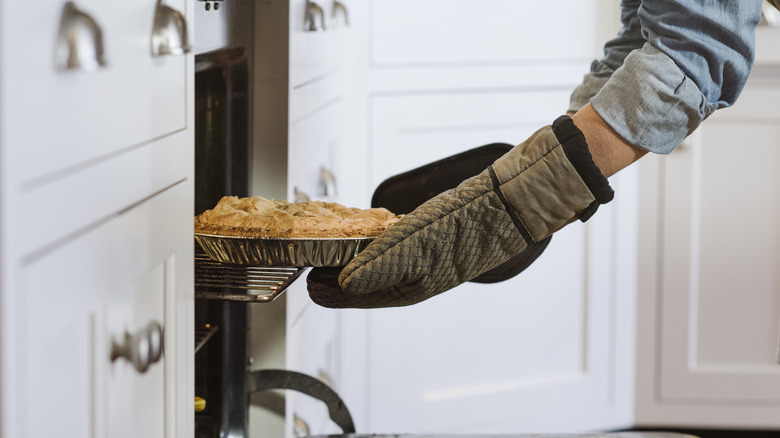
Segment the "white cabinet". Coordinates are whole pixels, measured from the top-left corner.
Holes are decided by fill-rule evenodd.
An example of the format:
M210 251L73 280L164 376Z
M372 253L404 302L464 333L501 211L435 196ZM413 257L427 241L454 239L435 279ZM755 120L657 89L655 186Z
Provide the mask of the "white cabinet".
M131 436L182 437L193 436L193 318L192 253L193 89L191 56L152 57L152 29L157 1L123 2L76 1L75 8L89 16L81 16L78 29L61 43L78 42L82 55L91 51L92 36L100 35L106 64L92 71L57 68L58 35L66 1L52 0L20 5L2 0L0 23L0 295L0 436L30 437L47 436L82 437ZM126 345L125 332L133 342L151 342L153 360L130 364L111 344ZM165 3L191 19L190 4L182 0L169 0ZM147 362L153 362L145 373L137 371Z
M477 3L460 0L433 0L422 2L411 0L372 0L371 24L372 63L378 67L422 67L434 65L471 67L481 64L514 63L559 63L563 60L579 59L601 49L603 42L600 38L603 27L613 29L616 23L609 21L615 12L602 14L605 2L594 0L582 1L570 0L551 3L541 3L528 0L487 0ZM568 35L578 35L574 39Z
M651 162L645 167L648 199L643 205L647 234L643 240L642 253L648 259L641 265L647 282L641 280L640 299L645 300L647 313L640 313L640 330L647 342L639 341L640 374L656 377L640 384L637 413L640 424L659 424L760 428L780 428L780 365L777 360L780 314L780 283L776 267L780 265L780 181L776 165L780 148L780 120L775 109L780 96L780 84L774 74L764 81L762 67L758 67L735 107L715 113L679 150L660 160Z
M184 393L177 392L186 381L176 362L188 360L180 354L192 350L178 344L187 340L179 330L188 330L186 323L191 323L179 301L191 285L190 252L186 245L190 240L184 233L159 231L185 229L190 221L185 193L190 187L180 184L92 229L70 242L22 262L19 278L20 307L25 312L20 316L24 348L15 358L25 370L21 395L22 426L19 436L148 436L152 437L183 436L187 428L174 421L178 404L192 405ZM125 334L138 335L154 321L164 330L163 355L144 372L139 371L128 359L121 357L112 360L112 345L122 346L126 343ZM40 421L41 412L47 412L46 421Z
M630 192L635 175L611 181L619 197L586 224L575 223L555 235L544 255L519 277L492 285L465 284L420 304L406 308L348 312L343 315L342 365L345 397L361 430L376 432L459 433L508 433L579 432L630 426L632 393L631 328L631 247L620 240L634 231L631 197L621 199L621 188ZM441 1L419 2L373 0L366 9L368 41L363 58L365 114L369 192L387 177L474 147L497 142L516 144L566 111L569 96L593 58L598 57L605 34L612 36L619 24L617 2L566 2L548 6L522 1ZM559 26L575 30L576 42L555 30ZM349 384L355 377L368 384Z

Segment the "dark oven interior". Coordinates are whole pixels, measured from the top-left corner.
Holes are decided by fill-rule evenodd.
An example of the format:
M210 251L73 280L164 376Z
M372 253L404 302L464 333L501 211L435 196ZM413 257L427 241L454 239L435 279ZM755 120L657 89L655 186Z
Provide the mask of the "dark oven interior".
M212 208L223 195L247 196L249 189L249 167L250 143L249 58L244 48L230 48L197 55L195 65L195 215ZM196 299L195 308L196 333L203 333L202 343L195 356L195 393L207 401L206 408L196 415L196 437L244 436L247 425L247 398L246 393L248 309L246 303L216 299Z

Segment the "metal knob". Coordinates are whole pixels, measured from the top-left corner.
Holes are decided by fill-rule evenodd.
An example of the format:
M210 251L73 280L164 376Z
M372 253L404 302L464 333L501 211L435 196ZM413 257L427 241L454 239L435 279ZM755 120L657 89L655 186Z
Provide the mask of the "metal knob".
M155 11L152 35L152 56L175 55L179 55L187 53L192 49L188 42L187 22L183 14L176 10L162 3L162 0L158 0Z
M311 32L326 31L325 15L324 10L315 0L307 0L305 13L304 28L306 31Z
M151 365L157 362L161 359L163 351L163 328L159 323L152 321L144 328L134 335L125 332L121 341L112 340L111 353L111 361L113 362L120 358L124 358L131 363L139 373L145 373Z
M102 30L95 20L88 14L78 9L73 2L67 2L62 13L55 55L55 67L59 70L77 70L92 71L106 65L103 47L103 41Z

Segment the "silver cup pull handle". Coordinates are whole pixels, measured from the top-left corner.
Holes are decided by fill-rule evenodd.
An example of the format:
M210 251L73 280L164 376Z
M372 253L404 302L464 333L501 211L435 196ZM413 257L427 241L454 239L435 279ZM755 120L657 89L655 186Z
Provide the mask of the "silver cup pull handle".
M336 25L341 26L350 26L349 14L348 10L345 4L338 0L334 0L333 3L332 15L333 21Z
M323 8L314 0L307 0L305 14L304 29L309 32L326 31L325 14Z
M336 184L336 180L334 174L328 169L322 166L320 170L319 187L319 191L318 195L327 199L334 199L337 195Z
M67 2L63 8L55 53L55 68L64 71L72 70L93 71L106 65L103 43L103 37L101 28L93 17L76 7L73 2Z
M162 3L162 0L158 0L156 5L153 26L151 46L152 56L176 55L187 54L191 49L188 40L187 21L182 13Z
M304 192L297 187L294 187L293 191L294 201L295 202L307 202L311 200L309 196Z

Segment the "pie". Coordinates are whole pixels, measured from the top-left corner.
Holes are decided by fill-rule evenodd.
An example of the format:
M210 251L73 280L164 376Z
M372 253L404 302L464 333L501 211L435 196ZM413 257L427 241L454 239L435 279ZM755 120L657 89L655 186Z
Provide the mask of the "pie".
M267 199L259 196L241 198L234 196L224 196L214 208L195 217L195 232L201 234L229 236L280 238L349 238L376 237L402 218L383 208L362 209L346 207L335 202L311 201L294 203L285 201Z

